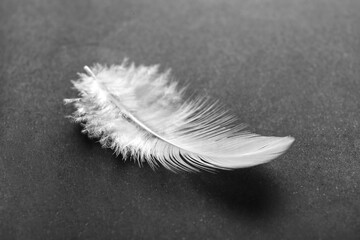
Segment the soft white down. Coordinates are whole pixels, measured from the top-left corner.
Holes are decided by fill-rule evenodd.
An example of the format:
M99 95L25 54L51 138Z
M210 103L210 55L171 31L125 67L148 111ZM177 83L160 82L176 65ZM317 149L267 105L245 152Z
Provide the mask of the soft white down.
M86 73L79 74L79 79L73 82L74 87L79 91L79 98L65 99L65 103L71 103L75 106L76 110L71 117L76 121L83 124L83 132L93 138L97 138L102 145L113 149L116 153L124 158L131 157L140 164L147 162L152 168L156 168L159 164L172 171L184 170L189 171L220 169L232 169L248 167L268 162L285 152L294 141L293 137L270 137L257 135L244 131L244 125L236 125L237 119L226 111L220 104L212 103L208 98L200 97L190 100L183 100L184 89L178 89L176 83L171 78L170 71L159 73L158 66L136 66L125 62L121 65L108 67L97 64L91 68L85 67Z

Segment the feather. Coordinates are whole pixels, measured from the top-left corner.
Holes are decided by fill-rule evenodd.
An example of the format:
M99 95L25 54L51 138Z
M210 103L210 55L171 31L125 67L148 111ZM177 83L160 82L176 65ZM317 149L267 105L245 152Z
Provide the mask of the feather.
M87 133L89 137L98 139L103 146L113 149L117 155L122 155L123 158L132 157L141 165L146 161L153 169L161 165L172 171L192 171L220 169L233 169L253 166L267 162L277 157L287 150L294 140L292 137L268 137L250 133L244 130L245 126L236 124L238 120L226 111L222 105L211 101L206 97L200 97L190 100L183 100L185 88L178 88L176 82L172 81L170 71L160 73L157 66L136 66L125 61L121 65L108 67L97 64L91 68L84 66L86 73L80 73L78 80L72 82L75 88L79 93L79 98L65 99L66 104L72 103L76 109L71 117L74 121L83 124L83 133Z

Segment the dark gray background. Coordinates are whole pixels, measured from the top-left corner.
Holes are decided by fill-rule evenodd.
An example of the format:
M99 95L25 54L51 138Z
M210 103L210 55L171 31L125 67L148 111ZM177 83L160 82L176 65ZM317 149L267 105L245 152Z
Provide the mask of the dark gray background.
M253 1L186 0L126 1L114 0L82 1L66 0L0 0L0 239L7 239L285 239L360 239L360 194L359 190L360 170L360 111L360 0L259 0ZM63 106L62 99L77 96L70 83L83 66L95 63L119 63L125 56L139 64L160 64L164 68L171 68L180 85L190 84L190 88L208 94L226 104L253 131L261 134L282 136L291 135L297 140L286 154L266 165L229 172L190 174L174 174L162 168L154 172L147 166L140 168L132 162L124 163L94 141L81 134L81 128L63 117L74 110L70 107Z

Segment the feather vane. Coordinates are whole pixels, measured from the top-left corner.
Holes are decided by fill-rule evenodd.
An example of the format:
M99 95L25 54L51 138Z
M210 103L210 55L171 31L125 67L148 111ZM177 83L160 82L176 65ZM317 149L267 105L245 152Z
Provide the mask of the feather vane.
M114 150L117 155L121 155L125 158L131 156L141 164L146 161L153 169L161 165L172 171L193 171L219 169L231 169L249 167L268 162L285 152L294 141L293 137L267 137L247 132L244 125L237 125L237 118L225 110L223 106L204 97L200 97L190 100L183 100L185 88L179 89L175 81L173 81L169 70L163 73L159 73L158 66L136 66L125 61L121 65L108 67L97 64L91 68L84 66L86 73L80 73L78 81L73 81L74 88L79 91L80 98L64 99L66 104L72 103L76 109L71 117L77 122L82 123L83 127L82 132L93 138L97 138L101 144Z

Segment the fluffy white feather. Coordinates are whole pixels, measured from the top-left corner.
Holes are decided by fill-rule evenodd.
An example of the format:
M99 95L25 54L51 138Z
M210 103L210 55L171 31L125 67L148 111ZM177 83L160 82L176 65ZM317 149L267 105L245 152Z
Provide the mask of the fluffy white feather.
M83 124L83 133L87 133L91 137L98 138L102 145L113 149L117 155L121 154L124 158L130 155L141 164L146 161L153 169L160 164L172 171L182 170L189 171L197 171L201 169L231 169L249 167L267 162L281 155L295 140L291 137L267 137L245 132L243 125L235 125L237 119L228 113L222 106L216 103L212 103L206 98L199 97L194 100L183 100L183 93L185 89L177 89L177 84L171 80L170 71L159 73L158 66L140 66L130 65L125 62L121 65L106 67L98 64L91 68L85 67L86 73L79 74L80 78L72 83L79 92L80 98L72 99L65 99L65 103L73 103L76 109L72 116L75 121Z

